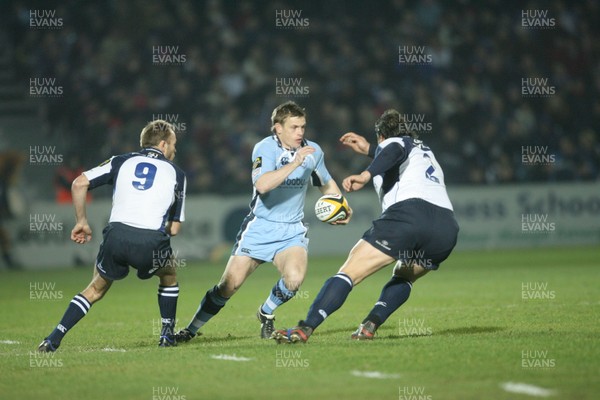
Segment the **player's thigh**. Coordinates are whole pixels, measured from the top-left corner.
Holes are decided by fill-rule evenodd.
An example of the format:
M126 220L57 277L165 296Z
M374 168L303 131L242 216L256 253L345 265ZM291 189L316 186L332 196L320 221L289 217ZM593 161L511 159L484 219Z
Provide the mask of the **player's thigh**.
M252 272L254 272L261 262L250 257L232 255L229 259L220 281L219 286L222 296L229 297L235 293Z
M127 261L127 255L129 247L127 240L129 236L127 232L122 232L122 224L116 223L110 223L103 229L103 238L96 259L96 267L100 275L106 279L111 281L123 279L129 274L129 265Z
M380 251L365 240L360 239L350 252L347 259L339 271L344 273L350 277L355 286L367 277L385 267L396 260L392 257Z
M286 283L293 283L300 285L304 279L307 270L308 258L306 247L301 246L292 246L276 254L273 263L280 273Z

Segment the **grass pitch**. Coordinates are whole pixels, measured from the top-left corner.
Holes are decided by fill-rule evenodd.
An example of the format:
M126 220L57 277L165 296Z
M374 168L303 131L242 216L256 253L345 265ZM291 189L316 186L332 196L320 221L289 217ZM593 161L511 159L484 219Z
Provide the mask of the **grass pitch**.
M2 324L0 328L0 399L140 399L155 400L230 399L263 399L289 397L321 399L333 396L340 399L524 399L536 396L565 399L593 399L600 393L600 348L598 319L600 303L598 247L454 253L440 268L415 284L410 300L379 329L376 341L355 343L348 338L376 300L391 270L381 271L355 288L342 308L326 320L305 345L280 345L258 338L259 325L254 313L278 277L270 263L259 268L217 317L202 329L204 335L176 348L157 348L159 320L156 291L158 280L138 281L133 273L125 280L115 283L110 291L66 337L57 353L39 356L34 349L59 321L70 299L88 284L92 268L45 271L1 272L0 297ZM324 281L337 271L343 259L309 258L309 274L298 296L277 311L276 327L290 327L302 319ZM180 271L179 328L187 325L205 291L217 282L225 264L190 263Z

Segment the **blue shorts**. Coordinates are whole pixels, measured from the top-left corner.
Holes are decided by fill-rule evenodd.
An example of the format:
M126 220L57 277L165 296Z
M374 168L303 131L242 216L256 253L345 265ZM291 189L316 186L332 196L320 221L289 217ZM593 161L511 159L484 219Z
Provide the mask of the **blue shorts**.
M136 269L138 278L143 279L150 279L160 267L166 265L172 254L169 236L159 231L137 228L113 221L107 225L103 231L103 240L96 259L96 268L101 276L109 280L119 280L124 278L128 275L130 266Z
M408 199L392 205L377 219L373 223L372 227L363 234L363 239L382 252L409 265L413 263L418 264L429 270L437 270L439 266L450 254L457 242L459 227L452 211L435 205L420 199Z
M259 218L251 213L245 218L237 235L235 243L232 250L232 255L247 256L260 261L267 262L272 262L276 254L290 247L298 246L308 249L307 229L301 221L296 223L288 223L274 222Z

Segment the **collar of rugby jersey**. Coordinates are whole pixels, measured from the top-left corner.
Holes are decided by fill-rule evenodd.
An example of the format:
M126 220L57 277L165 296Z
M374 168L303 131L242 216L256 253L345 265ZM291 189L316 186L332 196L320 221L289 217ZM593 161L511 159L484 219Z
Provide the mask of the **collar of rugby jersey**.
M140 152L140 153L152 158L165 159L166 161L166 158L163 153L163 152L158 149L151 147L146 147L148 148L143 148Z

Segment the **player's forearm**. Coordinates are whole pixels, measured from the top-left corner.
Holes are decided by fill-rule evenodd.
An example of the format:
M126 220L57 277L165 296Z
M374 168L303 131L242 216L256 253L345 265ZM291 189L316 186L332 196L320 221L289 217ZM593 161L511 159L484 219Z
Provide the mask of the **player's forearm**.
M87 193L89 186L89 181L85 175L81 175L75 179L72 184L71 189L73 204L75 209L76 219L77 222L82 222L87 220L86 211L86 201Z
M166 227L166 229L167 233L171 236L175 236L179 233L181 226L181 222L175 221L169 221Z
M320 191L324 194L342 194L340 189L334 179L330 179L324 186L319 187Z
M296 163L292 162L287 164L281 168L276 170L267 172L259 177L254 186L255 186L257 191L262 194L266 193L274 189L280 185L298 166Z

